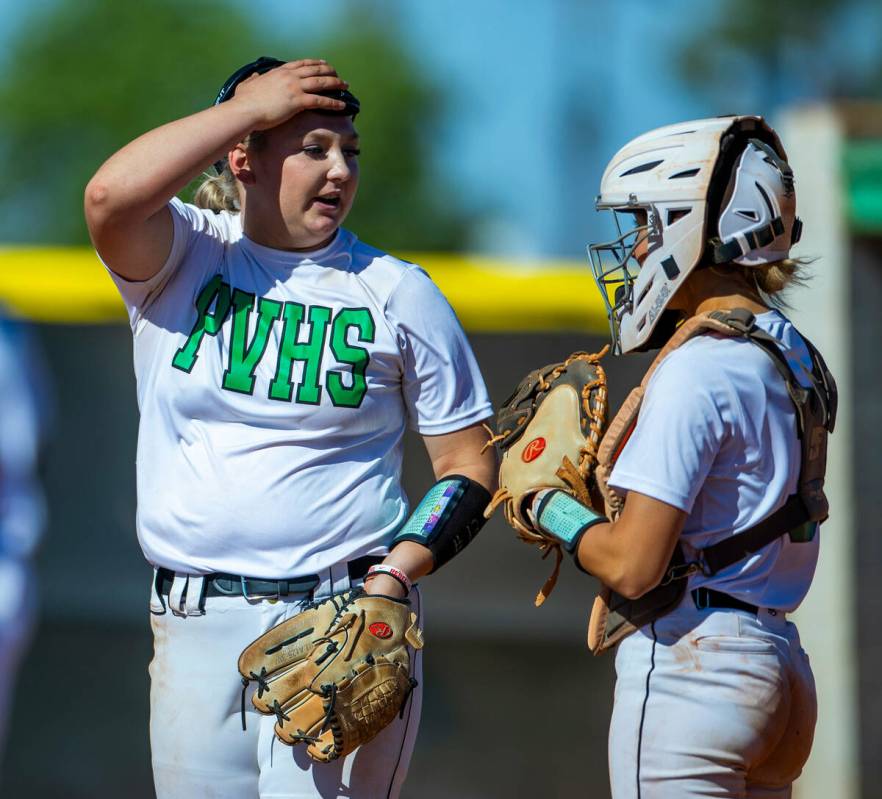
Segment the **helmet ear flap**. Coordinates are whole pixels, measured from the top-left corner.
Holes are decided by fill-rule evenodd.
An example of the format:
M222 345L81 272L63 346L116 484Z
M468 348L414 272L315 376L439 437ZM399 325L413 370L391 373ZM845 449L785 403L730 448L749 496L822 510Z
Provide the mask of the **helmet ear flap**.
M730 261L745 265L759 265L786 258L794 240L799 234L796 216L796 200L792 170L785 160L767 143L755 138L750 138L734 166L723 198L723 206L719 213L718 230L719 237L716 241L714 262L721 263Z
M721 252L726 252L726 248L721 246L722 240L728 238L721 229L721 219L729 204L735 191L739 166L746 151L752 147L764 152L766 158L778 171L784 184L783 194L793 201L793 173L787 161L786 153L776 133L770 127L764 126L745 129L733 127L720 139L720 151L709 182L707 193L705 231L706 238L704 252L699 267L721 263ZM791 213L792 221L789 225L795 237L790 243L797 242L801 229L801 222L795 218L795 199ZM733 257L723 260L735 260L736 253L728 253ZM774 234L781 235L776 226ZM769 196L764 196L767 204ZM760 189L762 195L768 194Z

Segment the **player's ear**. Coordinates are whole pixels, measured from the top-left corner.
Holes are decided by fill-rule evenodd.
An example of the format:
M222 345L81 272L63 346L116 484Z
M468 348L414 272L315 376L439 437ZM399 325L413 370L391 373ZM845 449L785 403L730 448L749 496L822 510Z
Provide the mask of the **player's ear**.
M248 185L255 183L255 175L249 157L249 152L247 147L242 143L238 143L228 154L228 162L233 176L243 184Z

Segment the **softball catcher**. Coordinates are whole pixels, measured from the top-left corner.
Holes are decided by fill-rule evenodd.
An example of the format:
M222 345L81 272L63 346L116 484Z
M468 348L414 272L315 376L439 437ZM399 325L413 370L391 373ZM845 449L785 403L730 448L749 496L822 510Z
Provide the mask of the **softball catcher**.
M133 333L140 420L137 466L139 541L155 571L150 606L154 640L150 733L157 796L169 797L397 797L412 753L421 704L422 610L416 580L445 564L477 534L496 479L494 455L483 451L482 422L492 410L474 356L450 306L422 269L363 243L341 226L357 193L359 141L354 122L361 105L331 65L321 60L281 61L264 57L237 70L225 83L211 108L146 133L109 158L86 189L86 218L96 248L126 303ZM438 481L412 511L401 487L403 434L407 425L422 434ZM173 195L213 164L215 169L196 193L196 205L183 204Z
M780 292L798 278L799 263L788 256L800 236L793 174L778 136L759 116L703 119L650 131L622 147L605 169L596 208L613 213L619 230L615 240L589 246L594 277L607 307L616 353L661 349L645 377L618 411L597 447L585 432L603 425L597 372L571 387L552 380L531 398L535 416L511 414L520 401L517 394L500 410L498 438L504 455L496 501L508 503L507 517L545 547L570 552L579 568L596 576L603 585L589 623L589 645L596 654L616 646L617 680L609 743L610 780L614 799L716 796L787 797L810 752L817 708L813 678L795 626L787 618L809 590L818 555L819 525L829 514L823 490L827 436L834 429L836 386L819 353L781 313ZM561 443L542 468L537 457L524 478L525 458L512 457L514 447L537 438ZM569 462L588 452L580 491L562 478L561 451ZM539 424L543 407L566 392L552 417Z

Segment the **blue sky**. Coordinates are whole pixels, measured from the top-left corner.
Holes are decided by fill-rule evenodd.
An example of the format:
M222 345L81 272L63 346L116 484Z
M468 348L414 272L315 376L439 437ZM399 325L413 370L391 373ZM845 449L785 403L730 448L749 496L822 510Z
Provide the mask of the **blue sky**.
M478 222L471 249L510 257L548 255L582 258L586 242L608 234L608 222L592 210L603 167L616 150L633 136L662 124L720 113L761 113L773 117L777 108L763 106L785 90L799 96L799 86L763 87L749 73L733 75L727 98L714 101L684 85L676 70L676 56L682 41L694 31L704 30L719 4L698 0L431 0L323 0L319 4L289 0L236 0L270 31L296 31L298 42L346 23L346 9L361 4L402 32L405 45L447 96L449 115L431 144L434 165ZM840 56L844 40L854 63L876 56L878 26L865 23L869 12L878 24L881 6L862 0L863 5L844 24L843 36L832 38ZM51 6L54 0L32 0L25 6L5 0L0 22L0 47L26 11ZM205 13L206 4L196 2L193 13ZM217 20L206 19L207 37Z
M438 169L480 221L471 249L513 256L558 255L582 258L587 239L606 233L606 222L593 212L593 200L604 165L621 144L644 130L678 120L717 112L687 93L676 78L671 51L682 34L682 18L698 24L708 4L695 0L591 2L532 0L437 0L382 0L370 4L378 15L389 15L406 37L406 45L449 96L450 117L433 145ZM319 31L345 23L346 1L324 0L322 4L298 6L298 32ZM253 6L264 9L268 23L292 17L289 0L258 0Z

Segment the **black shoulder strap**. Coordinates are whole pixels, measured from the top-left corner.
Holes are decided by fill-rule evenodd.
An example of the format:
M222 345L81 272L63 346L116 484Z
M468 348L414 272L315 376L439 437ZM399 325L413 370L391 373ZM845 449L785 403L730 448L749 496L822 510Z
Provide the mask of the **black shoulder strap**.
M810 354L813 365L812 373L819 388L819 398L824 404L824 425L828 433L832 433L834 429L838 406L838 394L832 375L820 353L807 338L801 336Z
M806 407L811 400L819 401L826 430L831 433L835 421L836 393L832 385L832 379L821 356L808 340L804 339L812 359L813 388L806 388L800 384L774 338L756 327L754 315L745 309L736 309L730 312L715 312L711 315L725 323L740 336L757 345L767 354L784 380L796 411L798 436L802 439L806 425ZM700 551L699 560L704 574L712 575L761 549L786 533L790 533L815 520L798 491L789 497L783 506L752 527Z
M783 506L755 525L735 535L731 536L701 550L699 554L699 561L703 573L711 576L763 548L778 538L805 525L809 520L809 514L799 493L789 496Z

